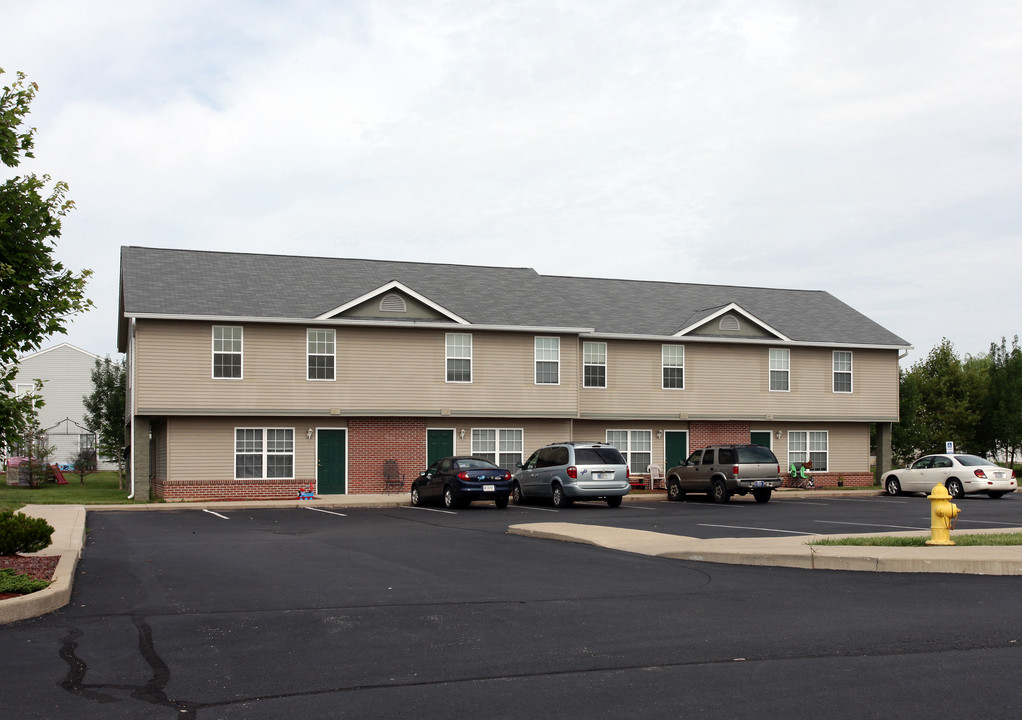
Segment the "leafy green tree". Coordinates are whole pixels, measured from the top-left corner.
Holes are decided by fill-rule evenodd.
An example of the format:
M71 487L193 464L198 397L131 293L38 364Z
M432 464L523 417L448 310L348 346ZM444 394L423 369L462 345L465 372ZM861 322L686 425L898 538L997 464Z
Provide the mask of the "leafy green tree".
M61 232L61 220L74 206L67 198L68 185L58 181L49 189L50 176L27 173L6 179L0 189L0 448L13 443L29 426L34 412L43 403L37 394L16 396L13 381L19 355L39 349L43 341L54 333L65 332L67 319L93 306L84 294L90 270L74 273L53 257L54 244ZM23 158L33 158L35 129L23 126L38 87L19 72L14 82L5 86L0 94L0 160L8 168L18 167Z
M117 462L120 489L125 489L123 456L125 425L126 380L125 368L122 362L113 362L108 355L103 361L97 360L91 374L94 389L91 395L83 397L85 411L84 420L86 425L97 434L97 450L101 456Z
M1019 346L1019 338L1015 336L1010 349L1007 345L1006 339L1002 337L1000 345L992 344L990 352L989 389L985 411L986 426L990 440L990 449L995 452L1002 453L1014 464L1016 455L1022 450L1022 350Z

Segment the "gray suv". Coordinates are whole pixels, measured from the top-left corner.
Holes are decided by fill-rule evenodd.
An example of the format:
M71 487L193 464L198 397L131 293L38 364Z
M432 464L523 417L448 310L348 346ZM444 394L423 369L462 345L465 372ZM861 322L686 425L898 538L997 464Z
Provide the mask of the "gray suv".
M726 503L734 493L743 496L751 492L757 502L764 503L770 500L773 489L781 486L780 466L776 457L769 448L756 445L714 445L695 451L680 465L670 468L667 473L667 492L669 500L682 500L687 492L706 492L716 503Z
M549 498L556 508L568 507L574 500L604 499L611 508L620 507L623 498L630 490L628 466L621 454L614 446L605 443L572 441L547 445L534 452L524 464L518 462L512 485L513 502L520 505L532 499Z

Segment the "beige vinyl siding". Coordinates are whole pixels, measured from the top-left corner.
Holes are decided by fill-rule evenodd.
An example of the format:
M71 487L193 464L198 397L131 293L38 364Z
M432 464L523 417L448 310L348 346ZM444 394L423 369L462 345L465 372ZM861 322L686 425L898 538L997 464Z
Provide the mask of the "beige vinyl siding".
M607 352L607 388L580 388L580 417L637 417L703 419L765 419L769 415L776 419L865 420L892 419L898 417L898 360L896 351L853 350L853 393L834 393L832 389L832 349L826 348L790 347L791 365L790 392L770 392L768 388L768 347L761 345L736 345L709 343L677 342L685 346L685 389L662 389L661 343L641 341L609 341Z
M346 415L477 415L498 409L502 415L566 417L576 414L578 371L577 345L573 336L561 336L560 385L534 384L534 334L473 331L473 371L471 384L446 383L445 329L337 327L336 381L306 380L306 327L302 325L244 325L243 380L212 379L211 323L181 321L139 321L137 335L138 358L137 401L139 414L329 414L331 410Z
M523 438L523 461L529 457L535 450L547 444L564 441L571 438L571 420L563 419L544 420L510 419L503 417L477 417L458 419L455 424L457 428L455 435L455 454L470 454L472 450L471 439L472 428L483 429L495 428L500 429L521 429ZM460 430L465 430L465 438L460 437Z
M834 475L842 473L865 472L870 468L870 425L866 423L802 423L783 425L781 438L773 440L773 450L785 472L788 465L788 431L826 431L828 435L828 467L827 474Z
M235 428L292 428L294 432L294 470L296 479L312 480L316 479L316 434L311 440L306 437L307 428L346 428L345 422L341 419L325 425L323 418L293 417L281 418L225 417L203 418L172 417L166 421L167 479L175 481L233 480L235 471Z

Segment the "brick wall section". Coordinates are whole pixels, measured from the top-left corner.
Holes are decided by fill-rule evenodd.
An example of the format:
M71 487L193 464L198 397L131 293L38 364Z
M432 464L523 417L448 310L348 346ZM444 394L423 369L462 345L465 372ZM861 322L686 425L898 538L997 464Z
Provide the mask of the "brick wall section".
M304 479L283 480L279 479L215 480L191 481L168 481L161 479L153 479L152 483L155 495L169 501L192 501L298 499L300 489L307 489L314 486L314 480Z
M750 423L746 421L719 421L715 422L703 421L691 421L689 429L690 435L689 446L692 451L712 445L731 444L748 444L750 439Z
M364 417L348 419L348 492L352 494L363 493L379 493L384 491L383 464L386 460L396 460L399 472L404 474L404 490L410 489L411 482L426 466L426 421L422 418L389 418Z

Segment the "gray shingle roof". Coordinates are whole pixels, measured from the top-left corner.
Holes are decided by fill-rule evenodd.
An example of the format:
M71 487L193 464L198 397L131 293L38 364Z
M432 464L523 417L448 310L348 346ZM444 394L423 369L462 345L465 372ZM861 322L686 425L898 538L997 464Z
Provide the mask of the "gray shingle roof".
M592 328L599 333L669 336L732 302L795 342L906 347L910 344L824 291L778 289L541 275L532 269L350 259L304 257L132 247L121 248L121 316L146 315L313 319L395 280L475 325Z

